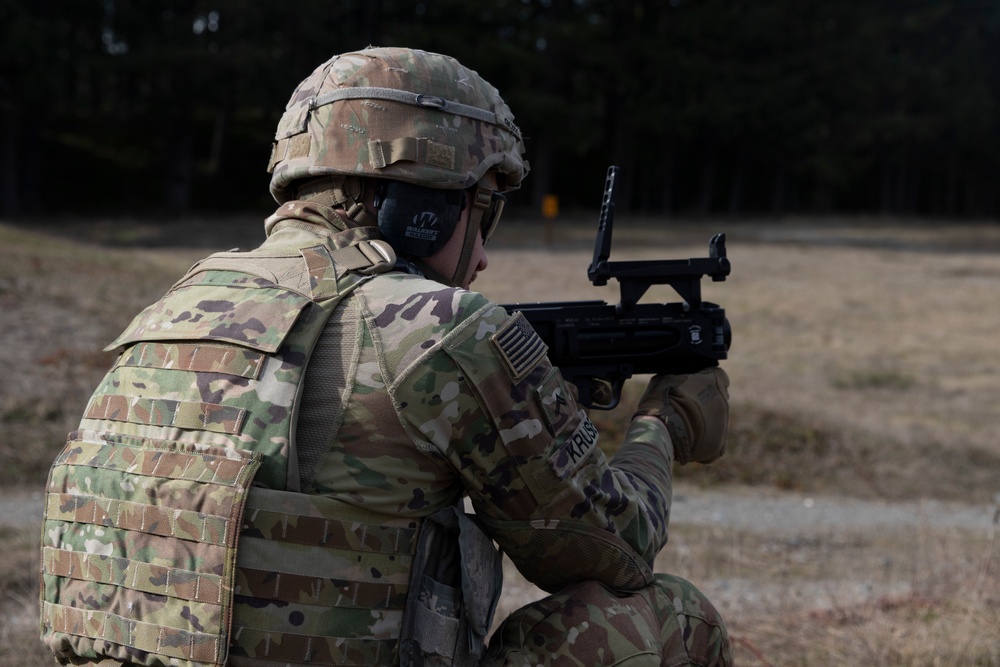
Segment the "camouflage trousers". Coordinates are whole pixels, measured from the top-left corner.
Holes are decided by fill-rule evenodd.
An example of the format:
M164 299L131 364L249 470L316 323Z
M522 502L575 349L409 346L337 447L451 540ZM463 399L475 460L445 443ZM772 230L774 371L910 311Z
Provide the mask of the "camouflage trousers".
M627 595L619 595L592 581L574 585L513 612L494 633L481 665L533 665L544 666L581 665L676 666L687 665L729 667L733 664L728 634L719 613L703 594L690 582L665 574L657 574L652 585Z

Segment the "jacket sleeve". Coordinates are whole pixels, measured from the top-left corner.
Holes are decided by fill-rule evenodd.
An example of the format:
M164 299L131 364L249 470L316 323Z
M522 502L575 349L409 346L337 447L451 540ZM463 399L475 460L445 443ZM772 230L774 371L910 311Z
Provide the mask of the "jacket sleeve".
M666 541L671 494L671 447L666 430L658 420L638 419L632 423L617 454L609 461L598 446L599 434L558 369L550 365L543 344L520 313L513 316L476 294L463 319L434 350L392 387L403 422L423 447L446 459L459 477L489 533L528 579L548 592L585 579L595 579L616 590L634 589L647 585L653 579L649 564Z

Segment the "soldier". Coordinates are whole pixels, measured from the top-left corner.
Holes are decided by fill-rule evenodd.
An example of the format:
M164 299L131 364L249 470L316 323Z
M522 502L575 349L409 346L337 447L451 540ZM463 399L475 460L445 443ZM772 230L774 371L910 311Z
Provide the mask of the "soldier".
M484 248L500 217L506 192L518 187L528 171L520 132L495 88L447 56L400 48L374 48L337 56L317 68L295 91L279 124L269 166L272 193L281 207L264 223L268 239L254 251L217 253L196 264L156 303L144 310L108 348L121 351L49 474L42 548L42 636L61 664L124 665L732 664L727 634L716 610L692 584L649 567L667 539L672 462L710 462L722 454L728 419L727 378L721 369L651 379L618 453L609 460L597 446L597 432L529 324L467 288L488 263ZM513 613L487 642L501 584L500 556L494 543L548 596ZM461 511L466 495L476 513Z

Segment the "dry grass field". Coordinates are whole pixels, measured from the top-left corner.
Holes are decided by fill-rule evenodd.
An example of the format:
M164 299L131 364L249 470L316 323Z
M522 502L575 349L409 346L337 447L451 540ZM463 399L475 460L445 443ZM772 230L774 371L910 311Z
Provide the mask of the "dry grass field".
M705 298L725 306L734 331L731 358L724 364L731 376L732 421L728 455L715 465L678 468L672 537L656 567L691 579L713 599L728 619L738 665L1000 666L1000 549L997 544L1000 390L1000 224L910 224L874 220L670 222L620 220L611 259L683 258L704 255L712 232L727 231L733 272L728 282L704 284ZM71 223L33 231L0 224L0 365L6 370L0 393L0 539L7 566L0 571L0 665L51 665L36 638L37 527L10 514L33 509L47 467L111 358L101 350L141 307L161 294L189 264L210 250L250 245L259 237L260 223L214 222L182 225ZM551 226L514 221L499 232L476 288L500 302L617 298L617 286L594 289L585 276L592 253L593 225L562 220ZM628 384L619 410L594 414L607 450L614 451L621 426L643 385L639 379ZM507 611L539 594L511 570L502 606ZM646 299L676 301L670 287L656 287ZM184 247L212 230L200 248Z

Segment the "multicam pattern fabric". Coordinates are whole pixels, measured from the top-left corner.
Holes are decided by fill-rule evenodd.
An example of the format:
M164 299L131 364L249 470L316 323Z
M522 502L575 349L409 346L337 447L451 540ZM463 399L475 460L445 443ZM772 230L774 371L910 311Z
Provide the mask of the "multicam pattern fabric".
M232 580L240 522L251 479L260 463L259 454L132 437L124 435L82 431L73 434L50 471L42 541L42 612L43 638L63 665L77 658L110 658L147 665L170 663L181 665L223 664L227 653L233 600Z
M499 173L502 190L516 189L528 171L521 134L510 110L493 86L449 56L403 48L373 48L339 55L316 68L294 91L277 129L269 169L272 173L271 194L281 204L295 195L291 183L321 176L336 175L373 176L440 188L461 189L475 185L490 169Z
M733 664L728 634L717 611L689 581L663 574L656 574L653 584L630 594L610 591L594 581L571 585L558 593L530 604L512 613L496 632L483 665L530 665L537 666L607 664L636 666L687 665L729 667Z
M299 235L293 230L275 234L265 248L240 258L223 253L195 267L160 300L142 312L113 344L124 352L94 394L80 426L51 470L43 538L42 635L60 662L108 659L137 664L218 665L244 658L323 664L369 664L390 661L397 651L397 635L370 636L375 613L390 627L398 626L408 587L409 560L419 523L377 515L328 499L285 491L291 478L298 489L298 461L294 428L305 369L326 320L341 298L368 278L335 268L332 257L345 255L312 234ZM357 552L366 554L365 567L381 572L376 582L369 571L355 577ZM320 610L339 609L340 623L330 624ZM272 271L288 282L267 280Z
M511 316L481 295L398 272L363 278L334 272L318 283L350 286L329 303L282 294L280 308L269 301L256 309L243 302L282 287L237 271L210 270L181 280L182 289L206 287L211 298L186 303L171 296L141 314L116 343L124 346L123 357L99 388L81 428L108 435L179 443L196 451L213 446L235 460L250 452L261 464L245 501L233 575L233 619L228 664L304 663L337 665L396 664L415 545L424 519L468 496L481 524L529 580L554 593L585 581L620 595L629 590L656 601L665 595L648 565L665 543L670 510L672 449L664 426L650 417L633 422L618 453L609 461L597 446L597 431L559 373L542 354L528 367L507 360ZM292 201L266 221L269 238L260 255L323 245L332 254L376 233L370 228L344 229L333 211L319 204ZM118 592L101 589L89 575L64 592L52 584L68 566L63 563L47 575L42 602L98 612L112 605L117 609L146 584ZM83 524L75 511L47 518L47 554L106 550L97 523ZM93 491L82 477L51 494L101 494L117 502L132 479L104 481ZM675 643L676 616L658 610L646 625L663 624L648 637ZM590 603L591 624L617 626L612 602ZM302 457L296 436L319 426L329 434ZM68 659L76 646L46 620L50 644ZM184 406L217 405L243 414L220 420L226 428L213 428L213 412ZM106 578L152 577L153 559ZM692 620L681 639L717 643L718 633L700 631ZM323 348L324 372L307 365L314 349ZM137 559L128 541L113 557ZM186 601L189 592L158 591L156 595ZM672 609L697 607L703 598L689 591L691 599ZM332 397L325 405L300 399L316 393ZM176 341L163 336L167 324L183 335ZM179 538L185 529L170 528L171 540L194 548ZM115 509L104 500L94 505L104 512ZM166 620L151 614L157 632ZM204 358L189 346L205 344ZM209 535L224 530L213 525L203 529ZM197 496L219 494L199 488Z

